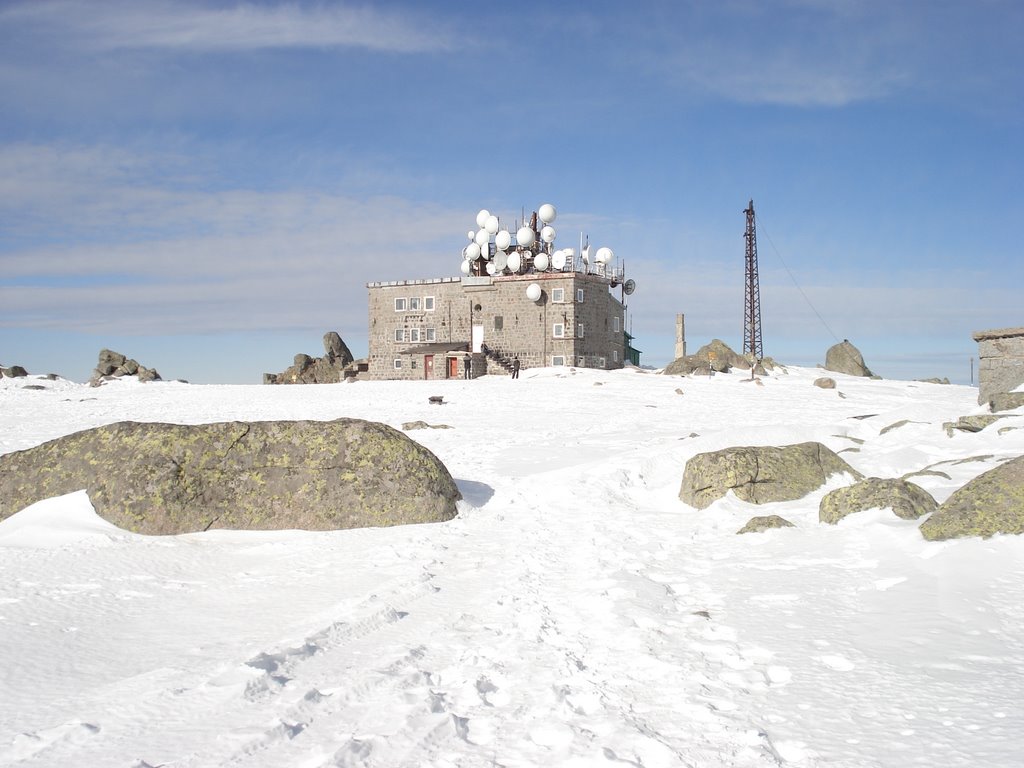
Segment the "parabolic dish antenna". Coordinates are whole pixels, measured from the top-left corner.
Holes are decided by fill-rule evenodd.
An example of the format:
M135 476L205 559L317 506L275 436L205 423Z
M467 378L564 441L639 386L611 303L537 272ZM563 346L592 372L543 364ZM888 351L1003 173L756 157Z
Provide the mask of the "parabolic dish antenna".
M513 252L507 256L507 268L515 273L518 272L521 266L522 262L519 252Z
M460 269L463 275L469 275L471 270L471 265L468 259L462 262Z
M493 261L489 261L486 266L486 270L489 275L493 275L497 272L496 267Z
M564 250L558 250L551 256L551 266L556 270L560 271L564 269L567 257Z
M549 225L545 225L542 229L540 233L541 240L545 243L552 243L555 238L555 229Z
M595 254L595 261L599 264L605 264L612 260L614 256L613 251L607 247L600 247Z
M484 228L487 218L491 215L489 211L485 209L481 209L478 213L476 217L476 221L478 228Z
M540 299L542 292L540 285L536 283L531 283L526 289L526 297L532 301L537 301Z
M556 211L555 206L546 203L541 205L538 210L538 216L543 223L550 224L556 219Z
M499 223L498 219L495 215L490 215L486 220L484 225L484 229L490 234L494 234L498 231Z
M466 248L464 252L466 259L473 260L479 257L481 253L480 245L475 242L469 244Z
M519 228L516 235L517 245L521 247L528 248L534 244L535 240L535 233L530 227L524 226Z
M623 285L623 292L627 295L631 295L635 291L636 285L635 281L632 279L627 279Z
M534 260L534 266L539 271L546 271L549 266L549 257L547 253L542 252L537 254Z
M501 251L505 251L511 246L511 234L506 230L501 230L496 233L495 238L495 244L497 249Z
M497 271L500 272L507 268L508 264L508 254L502 251L499 251L495 254L493 262Z
M467 233L468 240L473 241L475 238L476 232L473 230L469 230Z
M488 232L484 229L480 229L476 234L474 240L475 243L482 247L486 245L489 241L490 236Z

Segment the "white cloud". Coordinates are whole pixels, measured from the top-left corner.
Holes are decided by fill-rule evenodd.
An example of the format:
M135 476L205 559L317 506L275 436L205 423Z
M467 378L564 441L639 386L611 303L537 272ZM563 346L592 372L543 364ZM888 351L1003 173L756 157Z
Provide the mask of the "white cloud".
M451 47L451 34L425 14L407 15L366 5L357 6L337 3L309 5L294 3L272 5L241 3L220 7L162 0L126 0L89 4L66 0L53 0L38 2L21 2L0 12L0 25L26 27L54 35L61 42L95 50L155 48L188 51L225 51L274 48L325 48L350 47L404 53L446 50Z

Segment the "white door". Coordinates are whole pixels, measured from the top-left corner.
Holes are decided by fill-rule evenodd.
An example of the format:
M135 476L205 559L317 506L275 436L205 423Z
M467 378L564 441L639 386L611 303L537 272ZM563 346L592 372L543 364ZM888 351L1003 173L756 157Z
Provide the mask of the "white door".
M473 353L480 353L484 335L484 326L474 324L472 327L472 349Z

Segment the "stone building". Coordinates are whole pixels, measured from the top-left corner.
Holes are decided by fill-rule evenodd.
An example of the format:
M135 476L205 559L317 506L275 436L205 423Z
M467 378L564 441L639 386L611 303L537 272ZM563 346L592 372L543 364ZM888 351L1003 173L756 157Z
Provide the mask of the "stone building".
M563 270L500 274L472 274L459 277L369 283L369 336L368 379L449 379L509 372L517 356L523 369L546 366L574 366L604 369L621 368L635 351L627 348L623 303L612 294L617 276L603 269L597 272L578 271L569 265Z
M978 344L979 360L979 404L989 403L993 395L1009 393L1024 383L1024 327L1017 327L974 332L973 337Z

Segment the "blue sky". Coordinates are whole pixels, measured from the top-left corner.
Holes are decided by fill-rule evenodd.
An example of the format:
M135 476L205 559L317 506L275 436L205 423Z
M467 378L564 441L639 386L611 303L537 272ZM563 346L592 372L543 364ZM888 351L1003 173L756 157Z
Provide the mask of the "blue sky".
M487 208L508 223L547 201L558 207L558 245L574 245L585 231L593 244L610 246L637 284L628 319L646 364L663 365L673 358L675 314L684 313L691 350L715 337L743 346L744 209L751 198L757 210L764 352L783 362L814 365L837 340L851 339L876 373L895 378L942 376L967 384L976 329L1024 325L1020 245L1024 122L1024 4L1011 0L908 2L851 0L481 3L216 2L36 0L0 3L0 363L86 380L103 346L123 352L169 377L201 383L254 383L289 366L295 353L322 354L321 335L337 329L358 357L366 353L366 281L458 275L460 252L479 208Z

